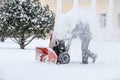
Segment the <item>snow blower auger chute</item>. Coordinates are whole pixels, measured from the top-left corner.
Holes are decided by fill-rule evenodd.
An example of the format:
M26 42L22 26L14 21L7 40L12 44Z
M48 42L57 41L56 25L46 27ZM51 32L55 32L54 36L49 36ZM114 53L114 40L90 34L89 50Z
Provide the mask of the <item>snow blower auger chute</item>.
M56 65L57 61L57 56L55 52L50 48L44 47L36 47L36 54L35 59L40 61L41 62L55 63Z

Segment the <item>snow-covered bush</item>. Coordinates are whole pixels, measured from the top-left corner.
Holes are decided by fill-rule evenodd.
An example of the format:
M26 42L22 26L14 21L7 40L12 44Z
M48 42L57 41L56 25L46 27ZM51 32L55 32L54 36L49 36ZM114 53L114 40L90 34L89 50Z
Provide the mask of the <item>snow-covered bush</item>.
M48 5L43 7L41 5L39 1L37 0L33 1L29 0L23 0L25 1L20 0L16 0L13 2L5 3L5 4L2 8L1 18L2 22L1 25L5 26L3 27L7 26L8 32L9 32L11 36L11 40L12 39L19 44L21 49L24 49L26 45L27 45L35 38L46 38L48 33L53 29L55 17L54 13L50 10Z

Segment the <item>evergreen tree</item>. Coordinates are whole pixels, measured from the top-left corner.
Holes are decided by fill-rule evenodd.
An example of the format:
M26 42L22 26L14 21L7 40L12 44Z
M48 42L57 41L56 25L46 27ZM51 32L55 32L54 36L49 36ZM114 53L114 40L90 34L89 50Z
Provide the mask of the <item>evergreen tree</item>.
M3 42L4 42L7 37L9 33L8 28L8 22L7 24L6 19L7 15L6 17L7 14L3 13L6 9L6 12L10 6L10 4L5 5L7 4L5 2L4 7L2 7L3 5L0 7L0 41Z
M40 2L36 0L36 1L27 0L23 1L15 0L14 2L6 3L3 7L4 9L2 13L2 19L3 21L1 25L6 25L8 29L8 34L9 32L12 38L11 39L20 45L20 48L23 49L34 39L37 38L42 38L42 39L46 38L50 31L51 30L53 29L55 17L54 13L50 10L48 5L44 7L41 6Z

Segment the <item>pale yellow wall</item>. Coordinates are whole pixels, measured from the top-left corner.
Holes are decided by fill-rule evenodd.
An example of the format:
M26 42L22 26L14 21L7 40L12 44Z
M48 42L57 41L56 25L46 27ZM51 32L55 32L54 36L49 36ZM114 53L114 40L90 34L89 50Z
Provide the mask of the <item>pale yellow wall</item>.
M73 7L73 0L66 2L63 0L62 1L62 12L63 14L69 12ZM52 2L51 2L47 0L41 0L39 1L43 4L41 5L45 5L48 4L49 5L51 10L56 13L57 1L58 0L56 0ZM80 0L79 1L79 7L87 8L87 10L90 6L90 1L89 0L87 1L80 2Z
M90 8L90 1L89 0L87 1L82 1L84 2L79 1L79 3L80 7L88 9Z
M73 7L73 0L72 0L68 2L66 2L63 0L62 5L62 13L66 13L70 11ZM90 3L89 0L88 1L80 2L80 0L79 1L79 7L86 8L88 9L90 7Z
M102 1L98 0L96 6L97 16L96 16L98 23L97 21L97 25L100 26L97 28L101 29L100 28L105 30L103 31L107 31L104 29L108 29L106 28L101 28L100 25L100 14L104 14L102 13L106 14L107 19L108 17L109 5L109 1ZM106 27L108 27L107 21L106 23ZM107 20L108 22L108 19Z
M97 12L97 21L99 21L99 15L103 13L104 13L107 15L107 19L108 17L109 13L108 15L109 11L109 0L104 0L106 1L102 0L97 0L97 8L96 6ZM63 0L62 1L62 12L63 14L69 12L73 7L73 0L71 0L67 2L66 2ZM42 4L43 5L44 5L48 4L51 10L56 13L57 1L58 0L56 0L52 2L51 2L47 0L40 0ZM118 13L120 13L120 1L116 0L115 3L115 16L114 14L115 18L115 25L117 29L118 20L117 16L118 18ZM90 0L86 1L81 1L79 0L79 7L81 7L89 9L90 7ZM99 24L98 25L99 27ZM108 28L108 25L107 26Z
M62 4L62 12L63 14L68 12L72 9L73 5L73 1L72 0L68 2L63 1Z
M40 1L43 7L46 3L46 0L40 0Z
M97 4L97 12L100 13L108 13L108 9L109 3L108 1L102 2L104 1L100 1L98 0L96 6Z
M109 0L103 1L105 0L100 1L102 0L97 0L97 13L108 13L109 5ZM62 3L62 13L66 13L70 10L72 9L73 5L73 0L69 1L70 2L66 2L63 0ZM54 0L56 1L51 2L47 0L40 0L42 4L43 5L44 5L48 4L50 7L50 9L56 13L57 1L58 0ZM86 1L81 2L83 1L80 2L80 0L79 1L79 6L85 8L90 8L90 0ZM116 5L115 9L116 13L120 13L120 1L116 0L115 7Z
M120 13L120 0L119 1L117 0L116 3L116 11Z
M106 32L109 32L109 19L108 21L109 17L109 0L96 0L97 4L96 5L96 9L97 13L96 16L97 26L98 30L103 37L107 37L109 34L107 36ZM113 26L115 30L114 32L114 36L118 38L120 37L120 28L118 28L118 14L120 14L120 0L115 0L115 8L114 21L113 19L114 26ZM69 12L73 7L73 0L71 0L67 2L66 2L63 0L62 1L62 12L63 14ZM57 8L57 0L54 1L56 2L50 2L47 0L40 0L43 5L48 4L49 5L51 10L56 13L56 8L57 10L56 6ZM105 13L107 18L107 23L106 21L107 26L105 28L101 28L100 25L100 20L99 22L100 16L100 14L102 14ZM80 7L84 8L89 9L91 5L90 6L90 1L92 0L87 0L82 2L79 0L79 7Z
M56 13L56 10L57 2L55 1L52 2L51 0L51 2L47 0L40 0L41 3L44 7L47 3L49 6L50 10L51 10Z

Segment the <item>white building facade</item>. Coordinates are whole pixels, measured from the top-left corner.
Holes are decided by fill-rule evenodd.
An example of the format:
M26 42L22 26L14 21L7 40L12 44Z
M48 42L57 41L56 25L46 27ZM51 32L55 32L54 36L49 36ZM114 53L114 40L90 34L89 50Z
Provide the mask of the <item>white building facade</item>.
M120 41L120 0L43 0L45 1L41 0L41 2L44 2L44 4L49 4L50 8L56 13L56 19L62 14L68 13L71 9L75 7L80 8L91 9L91 10L94 14L93 13L94 17L93 18L95 22L93 24L94 28L95 28L97 36L95 37L98 39L106 40L115 41Z

